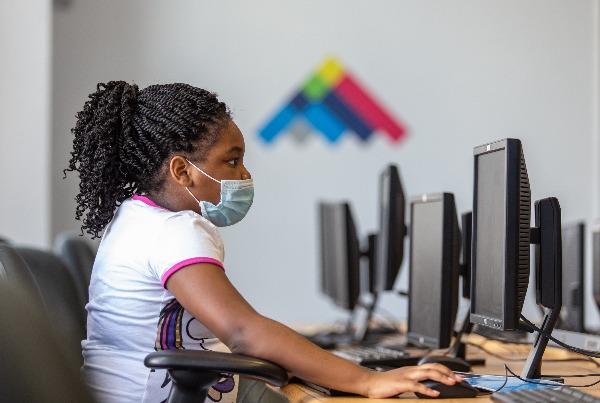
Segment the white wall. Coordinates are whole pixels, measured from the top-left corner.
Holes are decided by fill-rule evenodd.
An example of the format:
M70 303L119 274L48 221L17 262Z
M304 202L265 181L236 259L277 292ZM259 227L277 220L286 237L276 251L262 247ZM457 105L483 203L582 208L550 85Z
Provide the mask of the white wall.
M51 137L50 122L51 50L51 0L0 0L0 220L0 238L40 246L47 246L50 240L50 145Z
M251 303L262 313L289 323L337 320L345 316L319 294L316 204L321 198L351 200L361 234L376 229L377 196L376 179L382 167L391 162L399 164L407 195L444 191L455 192L459 214L472 208L472 147L509 136L522 139L534 198L557 196L562 204L564 222L583 218L590 224L598 215L598 181L597 100L597 11L596 1L538 0L410 0L364 1L360 0L302 1L179 1L175 3L156 0L73 0L70 6L54 12L53 158L52 183L54 232L79 226L73 221L76 178L60 179L68 160L74 116L98 82L120 79L143 85L180 81L214 90L234 109L236 121L246 136L247 164L255 179L257 194L251 213L241 224L223 231L227 254L226 265L230 277ZM316 135L303 145L283 136L270 146L258 139L258 129L316 67L329 55L334 55L411 130L408 140L395 146L380 136L364 144L349 136L334 146ZM405 317L405 306L400 298L388 295L381 306L395 318ZM595 308L588 310L588 320L596 322L600 319ZM406 267L396 288L406 288Z

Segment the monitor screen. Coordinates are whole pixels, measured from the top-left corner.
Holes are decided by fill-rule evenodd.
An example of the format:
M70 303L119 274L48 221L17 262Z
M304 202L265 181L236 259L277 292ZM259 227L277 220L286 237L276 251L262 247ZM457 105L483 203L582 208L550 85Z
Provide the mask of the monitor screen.
M394 165L390 165L380 174L379 193L379 230L376 243L375 264L375 291L379 292L393 289L394 284L399 272L404 252L404 239L406 235L405 214L405 198L398 168Z
M584 276L584 239L585 225L582 221L577 223L565 224L562 225L562 308L560 312L560 317L557 328L579 332L584 332L584 296L583 292Z
M423 347L436 348L447 348L451 341L458 303L459 264L461 241L453 193L437 193L417 196L411 199L410 216L409 301L408 329L407 336L409 343Z
M354 309L360 292L360 248L356 229L349 204L342 202L337 203L321 202L319 206L320 228L321 268L321 281L322 291L325 295L329 296L336 306L350 310Z
M471 322L501 330L516 330L524 301L529 279L530 245L530 226L531 204L529 183L521 143L518 139L507 139L474 148L474 189L472 239L471 305L470 316Z

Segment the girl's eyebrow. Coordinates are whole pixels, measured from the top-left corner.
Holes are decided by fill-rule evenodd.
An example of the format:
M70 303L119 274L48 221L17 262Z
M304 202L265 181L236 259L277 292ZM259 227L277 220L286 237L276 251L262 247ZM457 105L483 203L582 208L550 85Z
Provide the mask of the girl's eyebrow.
M243 149L241 147L237 146L235 146L231 147L228 151L228 153L239 152L239 153L243 152Z

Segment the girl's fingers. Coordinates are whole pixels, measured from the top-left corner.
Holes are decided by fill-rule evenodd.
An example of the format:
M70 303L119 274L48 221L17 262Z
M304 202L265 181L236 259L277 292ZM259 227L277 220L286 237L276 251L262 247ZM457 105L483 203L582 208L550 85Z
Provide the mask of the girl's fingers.
M456 374L448 368L440 364L431 363L433 364L425 364L415 367L406 375L411 379L419 381L430 379L442 382L450 385L456 382L461 382L463 378L460 375Z

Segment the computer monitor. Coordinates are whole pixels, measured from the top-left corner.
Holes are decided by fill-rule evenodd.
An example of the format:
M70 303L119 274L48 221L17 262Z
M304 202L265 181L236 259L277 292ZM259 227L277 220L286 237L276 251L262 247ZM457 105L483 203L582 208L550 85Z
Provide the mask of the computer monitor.
M474 183L471 300L470 320L475 324L486 326L499 330L516 330L520 327L521 313L529 280L530 243L535 243L536 302L549 309L543 321L542 331L548 334L552 332L558 318L562 299L561 264L560 206L554 197L535 201L536 227L530 228L531 206L531 196L527 171L521 143L518 139L505 139L474 148ZM541 374L541 359L548 339L538 334L521 375L527 378L539 378Z
M593 296L598 309L600 309L600 224L595 224L592 229L592 284Z
M321 268L321 284L322 292L329 297L336 306L348 310L354 309L360 293L360 247L354 220L349 203L345 202L319 202L320 230Z
M390 164L381 172L379 182L379 231L377 237L375 259L375 292L380 292L388 290L392 290L400 269L404 253L404 238L408 232L405 223L405 196L397 165Z
M410 199L410 236L408 321L407 338L409 344L437 349L449 347L452 339L458 302L459 264L461 241L453 193L436 193L416 196Z
M479 324L502 330L516 330L528 287L530 264L530 218L531 202L529 182L520 140L508 139L475 148L473 219L471 314L470 319L472 323Z
M562 307L557 328L578 332L584 332L584 272L584 258L585 224L582 222L577 222L562 225L562 266L563 270L562 285Z
M461 219L461 229L462 239L460 275L462 280L461 284L462 290L462 295L464 299L470 300L471 290L471 255L472 233L472 212L470 211L462 214ZM466 318L467 322L468 318Z

